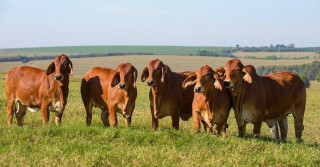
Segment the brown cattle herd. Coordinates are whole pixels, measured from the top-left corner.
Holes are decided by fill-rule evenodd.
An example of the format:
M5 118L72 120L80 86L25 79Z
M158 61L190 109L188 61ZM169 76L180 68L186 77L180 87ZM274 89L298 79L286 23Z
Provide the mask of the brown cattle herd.
M285 141L287 137L288 126L287 119L288 114L292 114L294 118L295 134L298 141L302 140L303 123L306 101L306 89L303 82L297 74L286 72L273 73L260 77L252 65L244 66L239 59L234 58L228 61L225 65L214 70L208 64L195 71L173 72L168 65L158 59L150 61L141 73L141 81L150 86L149 97L152 126L153 130L157 130L160 119L171 115L173 129L179 129L179 120L188 121L192 116L195 131L200 133L201 123L205 130L217 135L226 136L227 121L231 107L233 108L240 138L245 135L247 122L254 124L253 137L259 138L263 121L269 126L272 138L279 138L278 131L278 125L280 128L281 140ZM7 72L5 80L5 92L7 104L7 124L12 125L13 115L15 114L19 126L23 126L26 110L33 112L41 109L43 125L48 123L50 112L55 112L55 124L60 124L67 101L69 90L69 78L73 73L73 65L71 61L65 54L56 57L46 70L25 66L16 67ZM136 82L138 74L137 69L130 63L118 64L117 69L94 67L83 75L81 85L81 95L87 116L86 123L90 127L92 118L92 108L97 107L101 109L101 118L104 126L117 127L117 112L125 118L126 125L130 126L137 96Z

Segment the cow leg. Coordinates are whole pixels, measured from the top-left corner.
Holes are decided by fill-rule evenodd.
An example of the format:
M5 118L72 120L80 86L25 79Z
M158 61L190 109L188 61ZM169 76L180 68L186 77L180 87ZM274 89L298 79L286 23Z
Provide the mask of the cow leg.
M26 113L27 109L25 106L20 105L19 108L19 110L16 110L15 114L17 119L18 125L19 126L23 126L24 121L24 117Z
M109 108L108 106L110 117L111 127L116 127L118 122L117 117L116 106L115 108L114 104L110 105L109 104Z
M259 138L260 136L261 127L262 123L262 120L258 120L254 125L253 134L254 138Z
M270 128L270 132L272 140L273 139L279 139L279 134L278 121L275 125Z
M287 117L286 115L284 116L279 120L279 124L281 135L281 139L282 141L286 141L288 129Z
M304 128L303 123L303 117L301 117L295 116L294 118L295 134L298 142L302 142L302 132Z
M14 104L14 99L12 98L8 98L7 103L7 123L9 127L12 123L13 117L13 113L15 109Z
M192 112L193 119L193 123L194 129L196 132L197 133L201 132L200 131L201 126L200 121L200 117L199 112L198 112L194 110ZM204 127L204 130L207 131L207 129L206 122L203 120L201 120L202 123Z
M208 127L207 123L203 120L201 120L201 122L204 128L204 131L207 132ZM198 131L200 132L201 127L199 127ZM199 125L201 126L200 123Z
M48 108L48 104L44 103L42 103L41 105L42 119L43 126L44 125L49 121L48 116L48 112L49 112Z
M109 114L108 110L104 109L102 109L101 115L101 119L105 127L109 127L110 126L109 121Z
M238 126L239 136L240 137L244 137L246 133L246 124L245 122L242 126Z
M83 104L85 105L86 115L87 115L86 118L86 122L87 126L90 126L92 121L92 111L93 105L92 107L91 103L87 103L89 104Z
M179 120L180 118L178 114L175 114L171 116L172 120L172 128L176 130L180 129L179 128Z
M226 123L224 123L222 129L222 137L225 138L226 136L226 131L228 127L228 124Z
M221 131L224 125L224 124L219 123L218 125L217 123L217 125L214 132L215 135L218 136L221 134Z
M63 112L64 111L59 111L61 112L55 112L55 123L56 125L60 125L62 120Z
M157 130L158 126L158 120L159 119L155 118L154 114L153 107L151 107L151 111L152 121L152 126L153 130Z
M126 117L125 123L127 127L130 127L131 126L131 122L132 116L135 106L135 104L131 110L130 115L127 116L126 114L125 119Z
M209 131L209 133L213 133L213 127L208 127Z

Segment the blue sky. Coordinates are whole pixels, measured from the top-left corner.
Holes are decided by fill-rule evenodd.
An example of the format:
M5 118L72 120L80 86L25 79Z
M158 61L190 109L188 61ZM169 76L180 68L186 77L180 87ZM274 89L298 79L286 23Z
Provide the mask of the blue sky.
M214 0L191 1L185 0L163 0L159 1L145 0L136 1L132 0L111 1L103 0L65 0L61 1L33 0L0 0L0 48L59 46L98 45L176 45L199 46L234 46L238 44L242 46L258 46L274 44L287 44L294 43L297 47L314 46L320 46L320 0L315 0L241 0L218 1Z

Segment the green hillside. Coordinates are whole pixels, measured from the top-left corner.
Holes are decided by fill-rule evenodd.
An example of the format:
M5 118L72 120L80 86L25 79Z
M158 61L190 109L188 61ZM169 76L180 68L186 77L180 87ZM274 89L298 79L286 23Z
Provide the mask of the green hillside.
M21 55L22 56L34 56L35 54L38 56L43 56L54 55L62 53L69 54L89 54L96 53L98 54L107 53L151 53L159 55L184 55L197 54L198 50L216 51L221 50L225 48L231 48L227 47L205 46L203 47L199 46L195 47L191 46L65 46L63 47L48 47L26 48L2 49L0 49L0 57L8 57Z

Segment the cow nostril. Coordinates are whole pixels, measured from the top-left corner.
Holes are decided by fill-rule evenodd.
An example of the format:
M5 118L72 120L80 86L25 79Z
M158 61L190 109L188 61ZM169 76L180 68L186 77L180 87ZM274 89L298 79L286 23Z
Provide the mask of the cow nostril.
M62 75L55 75L55 80L61 80L62 79Z
M119 84L119 88L123 89L124 87L125 89L125 84Z
M202 87L195 87L194 90L196 92L200 92L201 88Z
M151 81L150 79L147 83L148 85L152 85L153 83L152 79Z
M223 82L225 86L230 86L230 82L229 81L225 81Z

